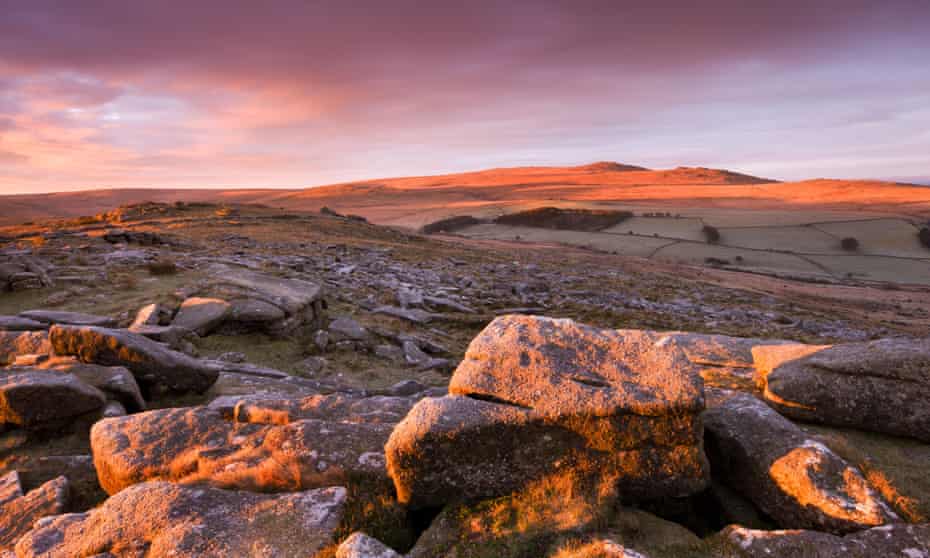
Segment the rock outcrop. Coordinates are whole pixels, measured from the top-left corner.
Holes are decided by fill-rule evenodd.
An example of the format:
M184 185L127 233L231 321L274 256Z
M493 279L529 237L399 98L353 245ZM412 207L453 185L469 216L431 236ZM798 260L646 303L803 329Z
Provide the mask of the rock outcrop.
M174 556L180 558L250 556L314 556L325 547L331 545L343 513L346 496L345 488L333 487L281 495L265 495L200 487L187 487L165 482L151 482L130 487L109 499L100 507L86 513L68 514L47 518L16 543L16 555L21 558L87 556L93 555L126 558L144 556Z
M106 491L113 494L133 484L150 480L168 480L184 483L206 483L217 487L276 492L358 482L374 485L390 483L385 468L384 445L396 421L413 403L399 398L352 398L335 395L311 397L301 401L243 401L232 406L223 406L157 410L98 421L91 430L91 444L100 483Z
M88 326L64 326L56 325L51 328L49 336L56 355L75 356L84 362L110 366L123 366L132 372L138 382L146 384L162 384L174 390L204 392L216 379L219 371L203 362L168 348L148 338L128 331Z
M764 398L781 413L795 419L911 437L930 442L930 340L883 339L876 341L816 347L757 347L754 351L758 364L757 380L764 390Z
M422 399L393 432L386 448L389 469L400 500L413 507L437 506L455 500L477 500L507 494L545 476L568 474L612 479L625 499L683 496L699 490L706 484L707 470L702 448L700 415L704 405L702 380L681 351L669 346L667 338L646 332L600 330L565 320L523 316L498 317L474 339L450 383L450 397Z
M258 330L277 335L290 334L305 325L318 328L323 324L325 305L320 284L301 279L277 277L238 267L216 264L207 269L211 280L196 293L197 297L210 299L213 303L210 317L216 319L200 329L206 333L215 328L231 332ZM176 315L174 323L179 323Z
M734 393L704 413L706 436L705 441L715 475L752 501L783 528L806 528L842 534L899 520L894 512L860 472L824 445L812 439L792 423L752 396Z

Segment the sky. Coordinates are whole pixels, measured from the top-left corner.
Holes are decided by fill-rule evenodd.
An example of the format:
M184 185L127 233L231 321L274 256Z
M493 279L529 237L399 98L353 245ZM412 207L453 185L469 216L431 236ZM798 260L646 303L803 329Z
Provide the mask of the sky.
M586 1L239 0L0 0L0 194L120 187L301 187L371 178L445 173L505 166L582 164L605 159L651 167L710 166L786 180L822 177L930 180L930 8L928 0L712 0Z

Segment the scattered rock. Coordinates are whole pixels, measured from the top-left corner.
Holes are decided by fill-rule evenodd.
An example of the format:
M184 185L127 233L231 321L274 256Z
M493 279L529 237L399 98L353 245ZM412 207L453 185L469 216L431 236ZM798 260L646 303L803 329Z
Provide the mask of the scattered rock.
M371 311L374 313L383 314L419 324L424 324L430 322L439 316L421 309L413 308L403 308L391 306L380 306Z
M769 347L758 350L760 360L766 363L760 367L759 376L766 400L784 415L801 420L839 426L845 426L902 436L908 436L930 442L930 340L883 339L864 343L854 343L809 349Z
M897 516L857 469L822 444L812 439L792 423L752 396L734 393L720 404L709 408L704 415L707 449L714 469L722 479L751 500L783 528L807 528L839 533L845 533L897 521Z
M413 395L425 391L428 387L415 380L410 379L406 380L403 380L393 385L389 390L392 395L404 397Z
M330 333L330 339L336 341L345 339L355 341L365 341L369 336L368 331L355 320L349 317L339 317L330 323L328 329Z
M324 547L331 544L342 517L347 491L339 486L281 495L265 495L221 490L205 487L187 487L165 482L150 482L131 487L110 498L100 507L86 513L61 515L42 522L22 538L16 546L17 556L25 558L44 556L82 556L86 555L131 556L227 557L234 556L313 556Z
M312 356L303 360L298 364L298 368L305 374L312 376L318 375L325 370L328 364L327 360L325 358L317 356Z
M203 392L215 381L219 370L179 352L173 351L143 336L126 331L96 327L60 326L51 327L50 338L56 354L77 357L85 362L111 366L124 366L130 370L139 382L153 384L163 384L175 390Z

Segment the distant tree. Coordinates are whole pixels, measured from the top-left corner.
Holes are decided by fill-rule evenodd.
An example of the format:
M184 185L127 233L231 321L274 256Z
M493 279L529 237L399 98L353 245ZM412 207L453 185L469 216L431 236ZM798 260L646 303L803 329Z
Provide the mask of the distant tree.
M715 227L710 225L705 225L702 229L705 238L708 243L714 244L719 242L721 237L719 230Z
M919 230L918 236L920 243L927 248L930 249L930 225Z
M841 240L841 247L843 250L853 252L859 250L859 242L856 238L852 237L846 237Z

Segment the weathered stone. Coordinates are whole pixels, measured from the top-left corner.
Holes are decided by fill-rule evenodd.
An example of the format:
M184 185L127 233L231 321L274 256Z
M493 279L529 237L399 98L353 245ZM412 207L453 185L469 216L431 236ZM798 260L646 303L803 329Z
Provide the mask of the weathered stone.
M193 331L202 336L209 334L225 320L230 311L230 304L223 299L193 297L185 300L181 305L171 324L173 326Z
M712 465L722 479L751 500L783 528L807 528L838 533L843 533L875 526L898 520L897 516L857 469L849 464L824 445L812 439L792 423L752 396L734 393L729 398L705 412L706 443Z
M403 558L399 554L379 541L361 532L355 532L343 541L336 550L335 558Z
M262 321L243 320L235 323L250 324L260 324L262 329L273 334L285 334L305 325L322 326L325 306L320 285L300 279L282 278L232 266L214 265L209 268L210 282L198 292L199 296L222 298L226 300L235 300L240 299L252 301L239 308L244 316L261 317ZM276 314L283 311L284 317L280 319L264 319L268 313Z
M184 483L204 482L217 487L264 491L287 491L363 480L373 483L389 483L384 466L383 446L391 432L392 424L377 424L361 415L355 423L331 418L338 416L331 405L327 410L303 408L304 415L326 415L330 420L307 419L288 421L287 411L265 408L261 414L253 406L248 409L234 409L234 414L257 422L238 422L224 418L222 410L208 407L151 411L97 422L91 432L91 444L101 486L111 494L135 483L158 479Z
M551 418L588 414L596 416L627 414L658 417L677 413L692 414L704 410L703 382L683 352L666 335L644 331L596 329L570 320L517 315L497 317L472 342L450 382L450 394L482 397L531 408Z
M347 491L339 486L282 495L263 495L201 487L187 487L165 482L150 482L131 487L110 498L100 507L86 513L61 515L42 522L22 538L16 546L17 556L24 558L104 555L117 557L174 556L182 558L248 556L312 556L332 542L342 517Z
M417 307L422 306L424 300L423 293L416 289L402 288L397 290L395 294L397 302L402 308Z
M33 490L60 476L68 479L69 499L66 511L82 511L95 506L105 499L107 495L99 485L92 458L89 454L85 455L32 455L28 452L18 452L7 455L0 463L0 474L17 471L23 490Z
M83 382L100 390L122 404L127 409L133 412L141 411L147 407L135 378L127 368L119 366L106 366L84 363L70 357L58 357L44 361L36 367L43 370L50 370L75 376Z
M428 387L415 380L409 379L407 380L403 380L393 385L389 390L392 395L406 397L425 391Z
M25 355L47 355L52 353L52 346L49 340L49 336L48 332L42 331L4 331L0 330L0 366L14 362L18 356Z
M0 330L9 331L34 331L48 329L48 324L27 318L15 316L0 315Z
M699 413L703 407L703 383L684 355L660 335L646 332L599 330L564 320L522 316L508 316L496 319L474 339L450 384L450 393L462 396L421 400L395 430L386 448L388 466L400 499L413 507L432 506L459 499L475 500L507 494L539 478L555 474L591 475L614 479L625 498L654 498L686 495L704 488L707 478Z
M699 440L700 423L688 415L660 419L631 415L600 418L584 414L556 422L531 409L463 397L423 398L396 428L385 447L390 475L394 481L399 500L415 508L436 506L452 501L490 498L518 490L534 480L556 474L594 475L613 479L621 488L624 497L634 499L685 495L698 491L705 485L707 472Z
M428 296L424 296L423 299L425 303L434 308L453 312L468 313L468 314L475 313L475 310L470 307L445 297Z
M258 324L283 320L286 315L282 309L275 305L261 300L253 299L236 299L231 302L230 312L228 318L229 320L245 324L249 324L253 323Z
M785 530L777 531L755 530L736 525L729 526L711 539L722 556L729 558L795 557L802 558L875 558L879 557L924 558L930 555L930 524L913 524L898 523L856 532L842 537L816 531L804 530Z
M325 370L329 362L325 358L317 356L311 356L301 361L297 366L304 374L312 376L319 374Z
M0 424L10 424L26 427L33 427L46 423L59 421L102 409L106 400L104 394L95 388L80 381L75 376L42 371L17 372L0 372Z
M181 350L186 338L191 335L191 331L187 329L172 325L165 326L159 325L134 325L129 328L130 332L143 336L158 342L166 344L174 350Z
M339 317L330 323L328 329L332 340L337 341L346 339L356 341L365 341L369 336L368 331L355 320L349 317Z
M116 326L116 320L110 317L74 312L57 311L47 310L32 310L19 313L20 317L30 319L44 323L49 324L82 325L90 326L111 327Z
M111 366L124 366L130 370L138 381L155 384L163 384L173 389L203 392L217 379L218 371L207 364L179 352L173 351L145 337L127 331L93 327L53 326L50 332L50 338L55 351L58 355L75 356L85 362Z
M395 345L385 344L381 344L376 346L375 346L373 351L376 356L394 362L400 363L404 362L405 358L403 349Z
M391 306L380 306L371 311L374 313L383 314L408 321L413 323L424 324L429 322L438 317L438 315L416 308L403 308Z
M845 426L930 441L930 340L883 339L876 341L804 349L791 347L755 349L760 361L757 382L763 386L765 399L784 415L801 420L839 426Z
M4 503L0 502L0 552L11 550L16 542L31 529L33 525L41 518L62 513L67 505L68 499L68 480L63 477L59 477L24 495L21 490L9 490L8 497L18 491L20 496L10 499ZM14 482L18 485L18 477L13 480L0 481L0 484Z
M170 318L171 312L159 304L152 303L142 307L137 313L135 318L130 327L130 328L142 326L158 326L163 324L163 320Z

